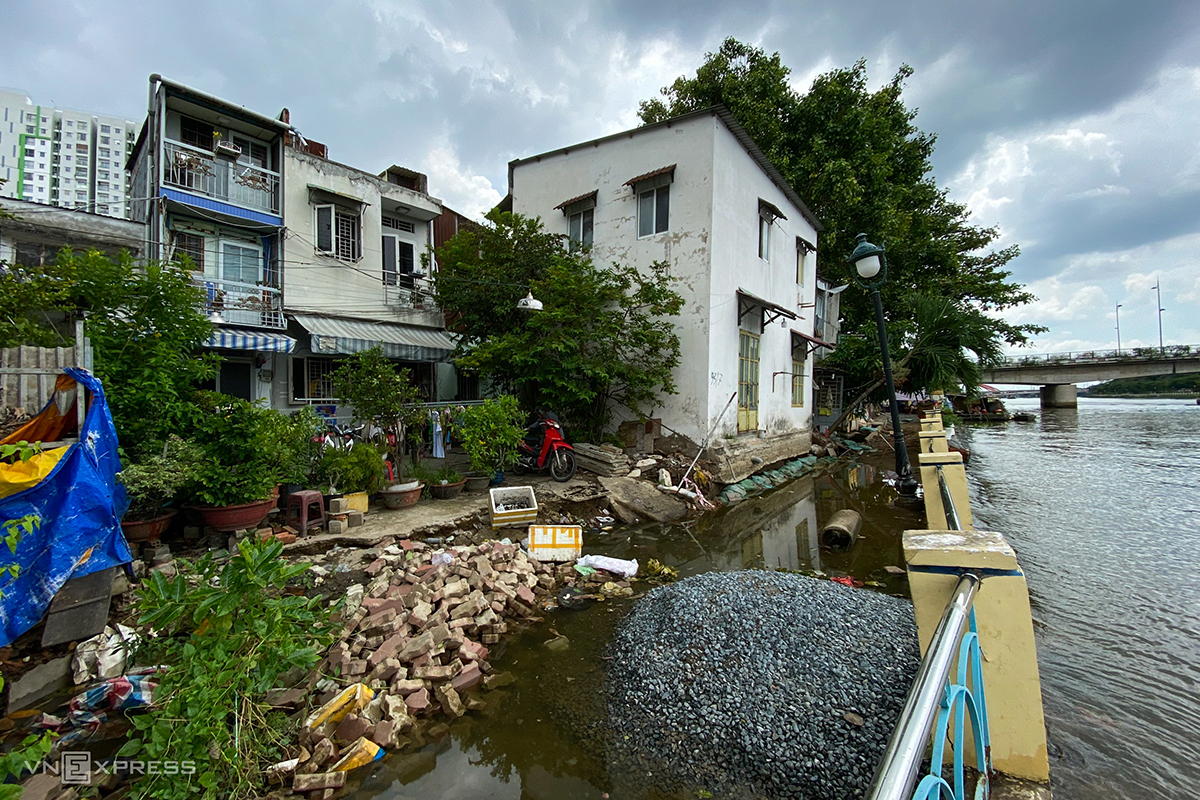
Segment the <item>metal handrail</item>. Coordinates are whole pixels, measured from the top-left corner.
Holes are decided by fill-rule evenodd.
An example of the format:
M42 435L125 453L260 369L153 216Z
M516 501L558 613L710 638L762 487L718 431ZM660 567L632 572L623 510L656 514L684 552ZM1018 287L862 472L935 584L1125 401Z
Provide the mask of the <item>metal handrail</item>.
M970 644L978 652L972 607L980 581L978 576L968 573L962 575L942 615L866 796L867 800L908 800L912 797L927 746L936 724L945 722L942 717L948 718L956 693L947 687L955 661L958 656L960 682L965 682L965 662ZM981 724L972 711L972 721L976 736L986 742L986 718ZM933 765L935 780L940 782L941 750L940 745L934 750L938 763ZM975 691L982 697L981 675L977 669ZM961 772L962 752L955 752L955 770ZM989 765L980 761L980 770L986 777ZM965 745L960 736L954 743L960 748ZM964 640L964 634L974 638L970 641Z
M1100 351L1096 350L1049 353L1035 353L1004 356L995 363L992 368L1051 365L1066 363L1100 363L1135 360L1153 360L1188 357L1200 354L1200 345L1167 345L1163 347L1135 347L1118 350Z
M961 523L954 502L953 497L949 489L944 473L942 465L937 465L937 476L941 500L948 530L958 531L962 530Z

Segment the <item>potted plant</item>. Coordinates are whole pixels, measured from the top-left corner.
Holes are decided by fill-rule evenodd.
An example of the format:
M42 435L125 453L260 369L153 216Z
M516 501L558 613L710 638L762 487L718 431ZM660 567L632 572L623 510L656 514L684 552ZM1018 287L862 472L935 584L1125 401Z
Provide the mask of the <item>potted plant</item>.
M517 462L518 449L524 435L521 413L516 398L509 396L499 398L465 408L458 421L455 429L470 460L472 469L489 483L498 475L502 476L504 470ZM478 489L486 488L486 484Z
M284 498L294 492L316 486L315 470L322 453L319 438L327 428L327 422L309 405L295 413L271 418L272 422L277 428L282 450L281 465Z
M211 392L199 392L190 412L189 433L202 452L196 471L187 488L206 525L224 532L257 527L276 504L279 483L287 471L285 462L289 449L279 434L285 423L280 413L247 401Z
M140 542L158 538L167 529L178 510L166 507L174 498L178 491L194 477L203 454L198 446L172 434L168 439L160 452L132 463L118 474L118 479L125 487L130 502L121 524L128 542Z
M455 498L462 492L465 482L465 478L447 465L438 472L434 481L429 484L430 491L434 499L447 500Z
M329 494L339 492L350 501L350 508L365 511L369 494L379 491L384 482L385 470L383 458L372 445L360 442L347 449L329 448L322 455L317 466L317 474L322 483L322 490L328 489Z

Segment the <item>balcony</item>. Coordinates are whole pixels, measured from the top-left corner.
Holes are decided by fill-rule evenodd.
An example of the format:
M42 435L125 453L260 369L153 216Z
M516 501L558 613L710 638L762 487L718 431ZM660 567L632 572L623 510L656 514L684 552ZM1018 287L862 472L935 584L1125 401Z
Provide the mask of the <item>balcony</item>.
M384 302L394 313L397 318L405 323L433 327L442 327L444 323L444 316L441 310L435 305L432 294L433 289L431 280L418 273L398 273L395 277L396 281L394 285L387 284L383 285L384 295Z
M168 139L164 143L163 184L236 206L277 216L280 214L280 177L278 173L253 165L218 157L206 151Z
M205 291L202 311L206 316L219 315L219 320L212 321L226 324L279 329L287 328L283 313L282 293L280 289L256 283L248 283L197 275L193 281Z

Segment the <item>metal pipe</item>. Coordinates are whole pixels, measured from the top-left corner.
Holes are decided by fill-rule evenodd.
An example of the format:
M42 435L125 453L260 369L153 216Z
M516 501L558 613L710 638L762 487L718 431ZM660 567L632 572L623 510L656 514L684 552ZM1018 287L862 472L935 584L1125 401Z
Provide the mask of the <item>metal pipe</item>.
M937 466L937 475L940 494L948 530L958 531L962 530L961 523L953 499L946 481L942 464Z
M979 585L979 576L968 573L962 575L945 609L871 784L865 796L867 800L909 800L912 795L949 676L958 653L959 643L968 625L969 613Z

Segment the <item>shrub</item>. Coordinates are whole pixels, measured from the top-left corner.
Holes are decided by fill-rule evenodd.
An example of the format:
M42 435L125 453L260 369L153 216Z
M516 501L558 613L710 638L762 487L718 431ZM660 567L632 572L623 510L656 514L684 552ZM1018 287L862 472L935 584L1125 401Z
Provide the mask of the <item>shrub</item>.
M358 492L375 492L381 488L385 474L385 467L381 454L372 446L362 442L354 444L349 450L328 448L319 461L317 471L318 477L323 486L328 486L331 490L349 493Z
M197 392L194 404L189 407L188 430L191 438L204 451L196 472L188 487L191 497L209 506L237 505L266 499L285 475L288 448L279 436L286 423L280 413L247 401L212 392Z
M518 456L518 448L525 435L521 412L515 397L507 396L492 400L486 400L483 404L465 407L456 426L456 431L470 459L473 470L487 474L502 471L516 463Z
M402 443L407 439L419 451L426 412L413 406L422 400L419 389L413 385L408 370L401 369L384 355L380 346L349 356L332 374L333 388L341 402L352 405L355 421L375 424L394 435L396 444L392 454L399 473L398 482L404 482L404 461L401 457Z
M320 599L282 594L285 584L308 570L307 563L289 564L281 557L282 545L275 541L259 542L247 537L228 561L221 565L210 552L194 563L178 558L179 574L169 580L155 570L136 597L140 625L157 630L160 636L147 640L137 658L144 663L164 664L151 712L132 718L135 731L119 755L149 760L195 763L194 775L147 775L134 785L135 798L250 798L261 794L263 768L285 758L284 743L294 741L294 724L266 704L265 696L289 669L310 670L318 663L320 650L331 642L333 628Z
M197 476L204 454L200 447L175 435L170 435L160 452L131 464L119 473L118 478L126 487L131 502L124 518L131 520L149 520L161 515L163 506L170 502L179 490Z

